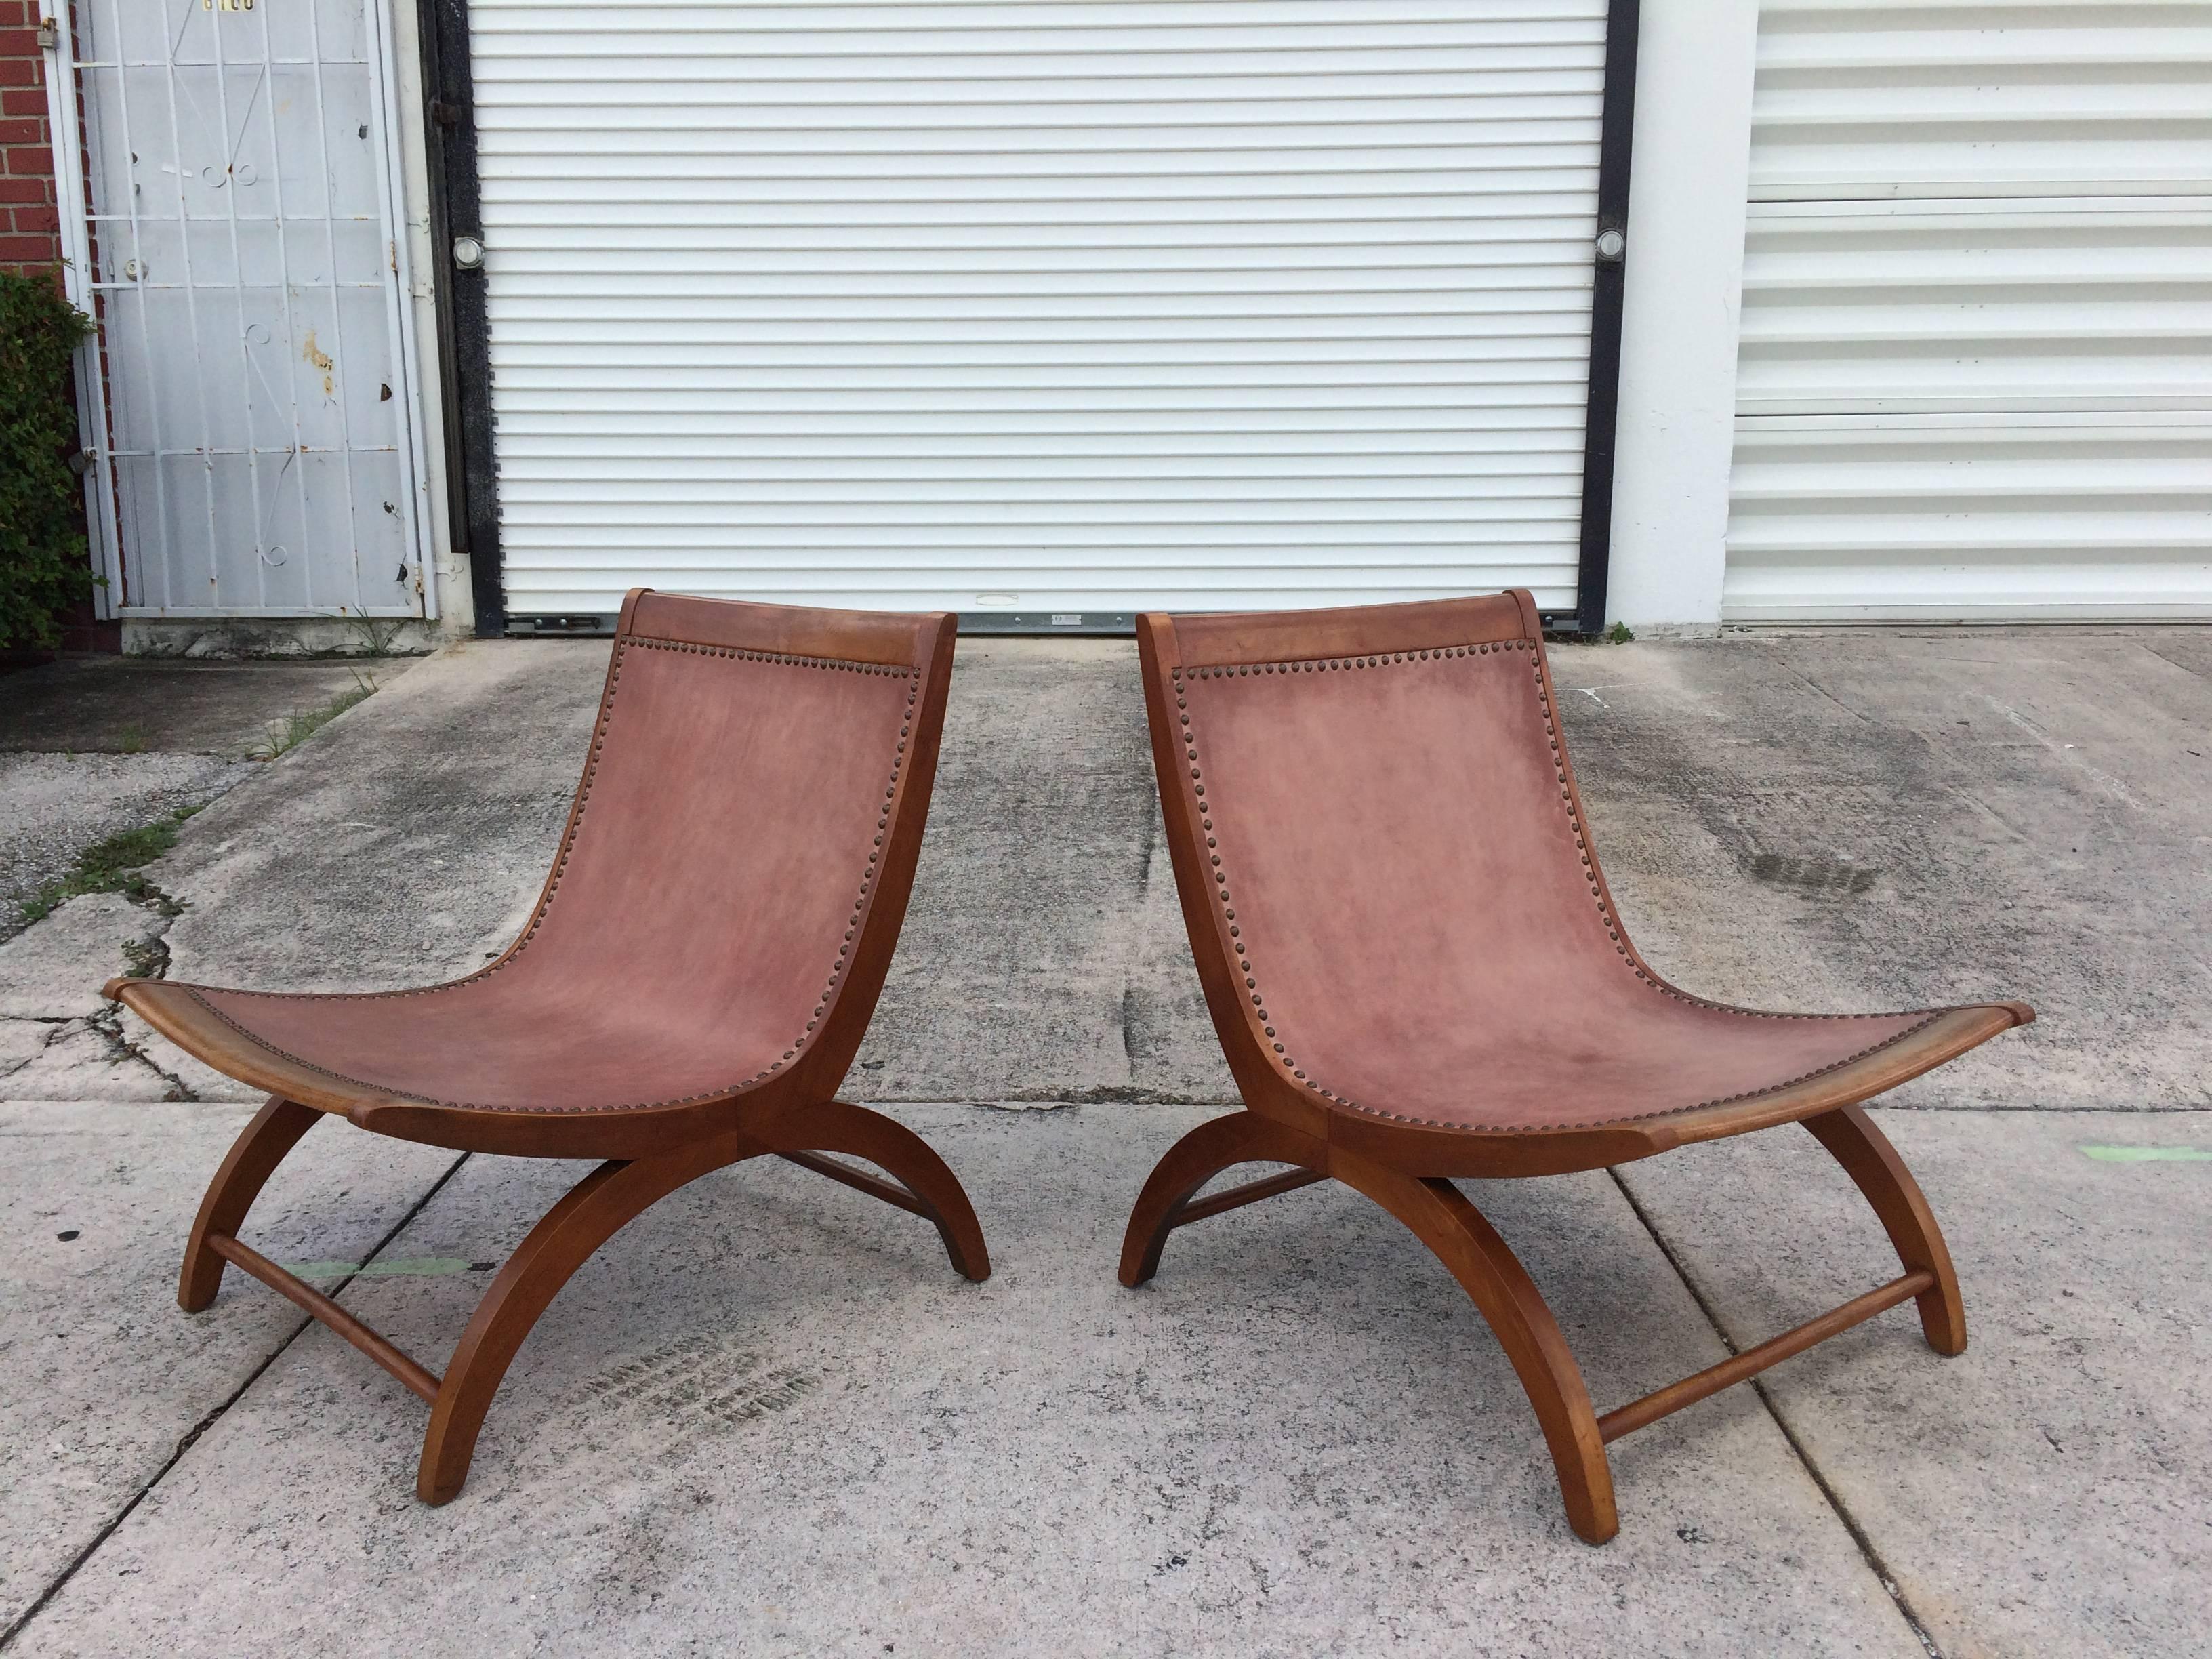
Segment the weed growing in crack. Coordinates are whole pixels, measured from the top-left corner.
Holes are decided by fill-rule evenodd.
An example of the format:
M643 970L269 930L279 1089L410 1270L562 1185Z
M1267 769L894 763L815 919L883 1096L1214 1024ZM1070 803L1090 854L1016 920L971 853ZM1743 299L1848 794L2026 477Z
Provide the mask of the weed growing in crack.
M165 939L157 938L148 941L125 940L121 943L121 951L126 965L125 977L159 980L164 978L170 963L170 951Z
M151 824L112 836L79 852L71 872L45 885L18 904L19 917L27 925L40 921L69 899L92 892L120 892L130 900L169 917L181 914L183 907L137 872L174 848L180 825L200 809L195 806L180 809Z
M247 759L270 763L301 744L337 716L367 699L379 689L373 674L355 671L353 686L341 691L318 709L294 713L283 720L268 722L269 739L248 751Z
M393 648L404 625L404 619L348 613L342 618L360 641L360 656L388 657L397 654Z

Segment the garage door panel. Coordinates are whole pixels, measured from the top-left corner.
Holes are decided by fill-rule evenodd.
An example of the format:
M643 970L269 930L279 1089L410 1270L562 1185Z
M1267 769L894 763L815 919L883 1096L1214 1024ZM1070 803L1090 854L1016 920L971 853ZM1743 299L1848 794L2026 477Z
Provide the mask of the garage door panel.
M1073 0L1046 8L1020 0L984 0L980 3L921 3L909 0L869 5L794 0L793 3L750 8L728 27L773 50L792 41L847 50L882 42L1048 37L1084 45L1126 47L1131 25L1215 41L1337 39L1354 34L1372 40L1376 30L1470 29L1498 40L1519 39L1535 26L1566 33L1587 26L1592 15L1583 0L1519 0L1474 19L1462 0L1367 0L1357 6L1317 5L1311 0ZM588 36L605 28L603 20L566 3L498 2L477 27L543 35L566 32ZM700 32L702 15L720 6L680 3L625 4L625 32L631 34Z
M1246 568L1221 563L1196 570L1179 551L1166 549L1151 566L1136 566L1156 606L1192 612L1358 605L1378 584L1400 592L1428 590L1459 567L1455 564L1370 564L1355 575L1338 562L1309 572L1275 558L1258 557ZM773 566L710 556L687 562L680 550L612 565L618 580L702 596L801 605L819 604L820 569L811 552L801 552L793 562ZM865 580L875 607L911 611L928 611L947 580L977 593L963 625L988 624L993 611L1031 615L1024 588L1008 584L1026 566L948 566L926 583L917 580L913 562L896 548L886 548L872 565L846 560L855 580ZM561 615L589 614L609 565L593 556L564 571L549 569L543 586L544 612ZM1054 607L1079 613L1129 617L1121 586L1102 586L1096 576L1078 572L1054 589ZM1541 608L1571 607L1571 592L1545 583L1549 566L1539 555L1518 564L1497 549L1491 562L1502 585L1529 588Z
M2212 518L2206 480L2212 405L2212 118L2201 94L2212 64L2212 4L2134 6L1936 1L1911 9L1823 0L1769 0L1762 9L1738 375L1738 423L1723 616L1730 621L2046 619L2212 614Z
M926 455L914 455L902 441L895 453L871 454L851 439L826 441L812 453L785 442L769 455L749 453L745 446L635 436L602 440L593 447L556 442L507 471L575 489L608 478L651 479L671 490L720 489L732 475L761 489L799 492L816 482L836 481L843 488L880 487L905 480L939 486L989 482L1021 495L1056 497L1073 483L1227 489L1250 475L1273 476L1279 491L1295 483L1367 494L1403 494L1399 475L1422 476L1449 454L1455 469L1484 474L1490 495L1544 489L1543 477L1580 469L1580 444L1556 443L1547 450L1533 442L1500 451L1426 441L1413 447L1403 432L1370 435L1358 467L1328 465L1351 434L1317 434L1267 453L1186 437L1178 453L1156 447L1115 452L1103 436L1079 448L1062 440L995 438L963 448L946 443Z
M2202 408L2212 374L2212 198L2171 198L2126 203L1984 199L1948 203L1760 204L1752 210L1747 228L1738 393L1745 415Z
M2212 611L2212 415L2191 412L2148 422L2134 416L1986 416L1745 420L1739 424L1725 604L1733 620L2033 619L2046 615L2173 617Z
M1382 0L1275 3L605 6L472 1L471 21L507 607L515 613L611 612L633 583L823 602L1030 611L1419 597L1523 582L1563 609L1576 598L1606 23L1604 0L1533 0L1492 8Z
M2207 190L2204 149L2212 129L2202 91L2212 61L2212 9L2196 3L2124 4L2112 0L1914 0L1911 5L1864 3L1864 0L1763 0L1751 172L1753 200L1844 200L1907 196L1947 200L2002 193L2057 198Z

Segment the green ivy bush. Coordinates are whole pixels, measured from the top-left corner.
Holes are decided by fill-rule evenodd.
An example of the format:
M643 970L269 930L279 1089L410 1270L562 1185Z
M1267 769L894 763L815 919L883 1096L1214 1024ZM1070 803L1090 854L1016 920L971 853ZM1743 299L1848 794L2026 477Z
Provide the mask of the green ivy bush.
M91 321L69 304L49 278L0 273L0 645L52 646L59 641L58 617L94 584L81 518L82 487L68 459L78 448L78 426L70 392L73 351L91 331Z

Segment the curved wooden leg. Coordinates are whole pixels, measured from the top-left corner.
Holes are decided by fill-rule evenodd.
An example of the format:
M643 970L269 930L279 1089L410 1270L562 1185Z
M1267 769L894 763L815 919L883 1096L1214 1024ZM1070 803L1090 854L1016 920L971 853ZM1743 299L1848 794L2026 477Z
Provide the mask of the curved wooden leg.
M1916 1298L1926 1340L1937 1352L1953 1357L1965 1352L1967 1340L1962 1300L1948 1250L1923 1192L1893 1147L1859 1105L1849 1105L1804 1121L1803 1124L1851 1177L1881 1220L1906 1270L1931 1272L1936 1284Z
M465 1482L483 1419L510 1364L536 1322L573 1273L613 1234L660 1199L703 1174L766 1151L758 1142L727 1132L665 1154L629 1162L609 1161L586 1176L540 1219L493 1281L462 1336L436 1395L418 1471L417 1496L427 1504L441 1504L457 1496Z
M271 1097L239 1136L209 1186L190 1235L179 1276L178 1302L188 1312L204 1311L215 1299L225 1265L224 1259L209 1246L210 1237L234 1237L268 1179L296 1144L325 1115L314 1109L277 1097Z
M888 1116L848 1103L834 1100L803 1109L757 1132L769 1149L781 1154L829 1152L861 1158L889 1172L916 1202L916 1210L936 1226L954 1269L973 1282L982 1282L990 1276L990 1262L981 1229L963 1185L938 1153L920 1135ZM824 1171L846 1180L833 1169Z
M1206 1183L1224 1169L1241 1163L1263 1160L1293 1164L1316 1170L1322 1168L1324 1150L1318 1142L1248 1110L1211 1119L1182 1138L1157 1164L1135 1201L1126 1231L1118 1278L1125 1286L1135 1287L1150 1280L1158 1270L1166 1238L1178 1224L1185 1206Z
M1474 1301L1506 1352L1534 1408L1553 1461L1571 1525L1578 1536L1593 1544L1607 1542L1619 1529L1609 1466L1586 1384L1550 1310L1517 1259L1480 1212L1448 1180L1419 1178L1338 1153L1331 1173L1389 1211L1443 1261Z

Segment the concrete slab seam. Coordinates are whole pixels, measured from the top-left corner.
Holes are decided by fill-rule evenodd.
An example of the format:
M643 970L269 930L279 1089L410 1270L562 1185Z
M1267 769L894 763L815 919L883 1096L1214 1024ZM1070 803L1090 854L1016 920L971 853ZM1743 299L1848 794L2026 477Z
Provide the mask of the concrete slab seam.
M1747 1382L1818 1492L1847 1531L1871 1572L1929 1659L1945 1659L1941 1649L1913 1607L1874 1542L1813 1459L1808 1449L1783 1415L1761 1376L1753 1376ZM1615 1167L1606 1171L1640 1224L1644 1225L1730 1356L1740 1352L1724 1328L1717 1312Z
M304 1316L228 1396L202 1417L179 1440L169 1457L10 1626L0 1634L0 1652L4 1652L61 1592L210 1428L266 1373L315 1321ZM462 1168L471 1154L462 1152L365 1255L366 1265L393 1243ZM326 1293L334 1298L343 1292L355 1275L349 1275L331 1286Z

